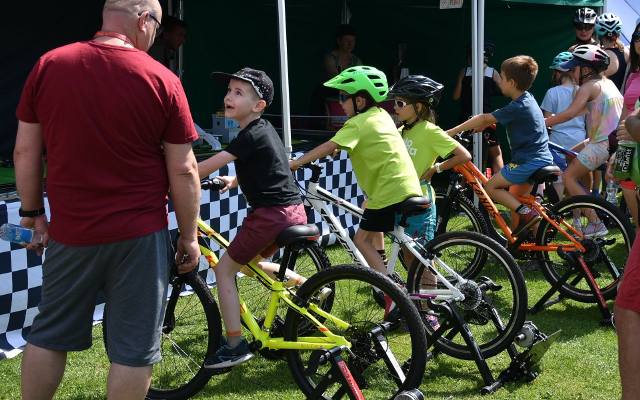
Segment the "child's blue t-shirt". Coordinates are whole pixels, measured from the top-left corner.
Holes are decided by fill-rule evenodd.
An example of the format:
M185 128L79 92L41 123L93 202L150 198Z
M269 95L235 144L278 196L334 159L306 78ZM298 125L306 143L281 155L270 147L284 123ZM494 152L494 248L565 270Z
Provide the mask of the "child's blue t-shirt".
M565 122L552 126L550 133L550 140L555 143L568 149L585 140L586 136L585 119L584 115L580 115ZM549 89L544 98L540 107L544 111L555 114L565 111L571 104L574 98L574 92L578 88L571 85L559 85Z
M549 138L546 130L544 118L542 112L535 99L529 92L525 91L520 97L512 101L504 107L493 112L492 114L500 124L506 125L507 137L510 145L512 162L519 165L528 163L534 161L542 163L553 164L553 159L549 150L548 143Z

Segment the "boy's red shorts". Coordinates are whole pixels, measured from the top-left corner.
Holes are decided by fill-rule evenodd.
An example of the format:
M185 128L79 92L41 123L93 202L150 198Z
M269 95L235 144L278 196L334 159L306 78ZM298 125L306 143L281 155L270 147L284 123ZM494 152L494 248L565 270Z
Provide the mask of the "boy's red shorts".
M253 209L243 221L238 233L233 240L227 250L228 255L237 263L242 264L246 264L259 254L263 257L269 257L275 253L277 246L274 242L279 233L290 226L308 223L304 207L301 203L296 205L264 207Z
M625 267L622 282L619 287L616 301L616 306L640 313L640 240L638 235L634 241L630 254Z

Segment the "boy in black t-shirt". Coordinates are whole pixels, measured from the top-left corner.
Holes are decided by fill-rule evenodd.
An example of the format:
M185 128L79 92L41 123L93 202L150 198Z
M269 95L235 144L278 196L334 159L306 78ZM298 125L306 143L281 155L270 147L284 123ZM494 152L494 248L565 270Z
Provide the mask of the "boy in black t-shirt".
M275 239L282 230L292 225L305 224L307 220L299 191L293 179L282 142L272 125L260 116L273 99L273 85L271 79L262 71L245 68L233 74L215 72L213 77L229 80L227 93L224 99L225 117L235 119L242 129L227 149L198 164L200 178L204 178L230 162L235 162L237 176L220 176L227 185L221 192L239 185L251 208L249 215L244 220L240 230L215 269L220 304L226 331L226 341L213 356L205 360L205 368L219 369L237 365L253 357L247 342L241 335L240 306L234 278L242 266L255 258L271 256L277 248L274 244ZM302 284L305 279L292 271L287 271L288 284ZM271 274L279 269L279 265L263 261L259 263L262 269Z

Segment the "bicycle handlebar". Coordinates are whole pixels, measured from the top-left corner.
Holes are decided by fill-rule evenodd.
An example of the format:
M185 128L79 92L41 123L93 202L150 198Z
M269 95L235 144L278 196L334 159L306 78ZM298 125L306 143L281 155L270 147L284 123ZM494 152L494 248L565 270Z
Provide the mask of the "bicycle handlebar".
M313 182L317 183L322 172L323 168L321 165L312 163L308 163L303 165L299 167L305 169L309 169L312 171L312 175L310 179L311 182Z
M222 180L218 178L209 178L201 180L200 185L201 183L201 188L205 190L221 190L226 187L226 183Z

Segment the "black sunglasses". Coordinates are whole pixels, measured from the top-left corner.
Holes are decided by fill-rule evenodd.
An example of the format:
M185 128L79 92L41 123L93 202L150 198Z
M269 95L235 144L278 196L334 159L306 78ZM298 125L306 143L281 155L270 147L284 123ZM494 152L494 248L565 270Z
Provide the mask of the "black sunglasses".
M594 24L577 23L575 24L574 25L576 30L580 30L585 31L590 30L594 28Z
M148 12L148 16L157 24L156 27L155 35L156 37L162 33L163 29L163 27L160 21L150 12ZM139 12L138 14L139 18L145 12L143 11L141 12Z
M351 95L340 92L338 96L339 98L339 102L342 103L352 98L352 96Z

